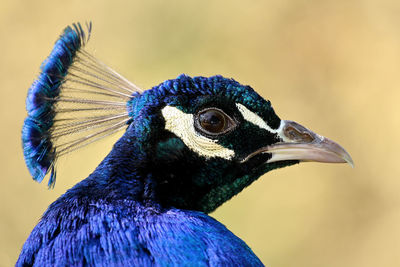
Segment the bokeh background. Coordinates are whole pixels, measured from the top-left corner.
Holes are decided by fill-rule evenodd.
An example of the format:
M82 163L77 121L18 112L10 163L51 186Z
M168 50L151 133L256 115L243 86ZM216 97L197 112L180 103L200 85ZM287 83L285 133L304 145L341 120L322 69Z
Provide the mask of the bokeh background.
M182 73L206 76L220 74L250 85L271 101L281 118L294 120L340 143L350 152L355 162L355 168L345 165L306 163L268 173L212 214L246 242L267 266L400 266L400 141L399 101L400 95L400 2L396 0L346 0L324 1L315 0L221 1L76 1L42 1L2 0L0 11L0 138L1 142L0 157L0 266L10 266L14 264L24 241L48 205L64 192L91 172L111 148L117 137L113 137L84 149L60 161L57 184L54 190L48 190L46 185L33 182L24 164L20 139L21 126L26 113L24 107L27 90L38 73L41 62L46 58L62 29L73 22L92 20L95 29L87 49L144 89Z

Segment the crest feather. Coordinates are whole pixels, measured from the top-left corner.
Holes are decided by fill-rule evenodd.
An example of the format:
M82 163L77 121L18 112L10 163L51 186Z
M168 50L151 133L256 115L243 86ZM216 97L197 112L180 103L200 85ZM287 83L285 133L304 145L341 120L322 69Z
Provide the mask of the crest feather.
M54 186L56 174L55 162L57 158L105 137L125 128L130 119L126 106L129 100L142 90L86 51L84 47L90 38L92 28L91 23L86 23L86 32L79 23L67 27L56 42L52 51L46 60L41 64L41 72L30 88L26 101L26 107L28 114L22 130L22 140L25 160L28 168L34 180L41 182L47 173L51 173L48 183L49 187Z

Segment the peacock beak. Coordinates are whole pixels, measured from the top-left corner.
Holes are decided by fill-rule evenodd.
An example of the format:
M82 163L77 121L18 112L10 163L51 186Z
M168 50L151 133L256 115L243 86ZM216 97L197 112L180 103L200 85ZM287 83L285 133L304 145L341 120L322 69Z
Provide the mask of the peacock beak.
M277 132L282 141L260 149L247 157L244 161L260 153L269 153L273 156L268 161L268 163L286 160L298 160L304 162L309 161L331 163L348 163L353 167L355 166L351 157L342 146L331 140L315 133L311 131L299 124L293 121L288 121L286 120L281 122L281 124Z

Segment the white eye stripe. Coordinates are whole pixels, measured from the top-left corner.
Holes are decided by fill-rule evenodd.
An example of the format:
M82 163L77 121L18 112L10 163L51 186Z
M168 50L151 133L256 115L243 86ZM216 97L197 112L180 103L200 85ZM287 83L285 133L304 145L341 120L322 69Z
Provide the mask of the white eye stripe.
M238 109L246 121L247 121L255 125L272 133L278 133L280 128L276 129L272 129L262 118L253 112L243 105L239 103L236 103L236 105Z
M231 159L235 156L235 152L218 144L216 140L210 139L197 133L194 127L194 116L191 114L187 114L175 107L171 106L166 106L161 111L163 116L165 120L165 129L169 130L180 138L185 144L188 147L193 151L202 156L209 158L218 157L226 159Z

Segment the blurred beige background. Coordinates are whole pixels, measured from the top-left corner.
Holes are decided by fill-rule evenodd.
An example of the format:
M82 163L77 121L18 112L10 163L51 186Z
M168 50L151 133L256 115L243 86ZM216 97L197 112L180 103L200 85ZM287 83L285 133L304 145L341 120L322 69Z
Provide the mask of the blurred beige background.
M88 50L143 88L148 88L181 73L206 76L220 74L250 85L270 100L281 118L295 120L343 145L352 155L356 165L354 169L345 165L307 163L269 173L212 214L246 242L267 266L400 266L400 166L399 160L400 111L400 2L393 0L359 0L313 1L308 0L230 1L117 1L21 1L3 0L0 9L0 114L1 118L0 189L0 266L12 266L16 260L21 246L47 206L70 187L88 175L109 151L117 137L108 139L61 160L55 190L47 190L46 183L38 184L32 181L23 160L20 138L20 132L25 113L25 99L28 88L38 73L41 62L46 58L62 29L73 22L92 20L94 27Z

